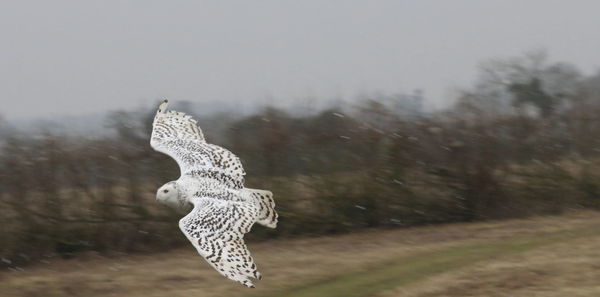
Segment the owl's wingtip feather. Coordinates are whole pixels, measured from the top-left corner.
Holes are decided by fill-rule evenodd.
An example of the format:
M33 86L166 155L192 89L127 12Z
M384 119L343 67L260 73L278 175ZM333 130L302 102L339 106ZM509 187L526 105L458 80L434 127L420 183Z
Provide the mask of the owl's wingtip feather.
M169 102L168 99L165 98L161 104L159 105L158 112L163 113L165 113Z

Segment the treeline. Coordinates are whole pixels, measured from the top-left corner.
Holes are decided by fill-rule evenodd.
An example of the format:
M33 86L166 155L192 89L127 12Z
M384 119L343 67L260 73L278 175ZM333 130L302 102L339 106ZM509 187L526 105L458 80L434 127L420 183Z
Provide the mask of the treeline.
M600 163L598 158L600 127L600 76L584 76L568 64L548 63L537 54L493 63L484 66L480 79L470 90L464 90L451 108L433 114L422 111L421 93L399 96L376 96L349 104L339 104L327 110L298 114L293 111L268 108L254 115L240 118L220 115L199 120L209 141L225 146L241 157L247 173L246 186L273 190L280 215L280 225L275 231L256 226L248 238L266 238L305 234L327 234L351 231L366 227L409 226L450 222L461 222L555 213L571 209L600 207ZM106 128L113 132L103 136L70 136L50 130L31 133L3 125L0 129L0 239L0 255L4 264L14 266L52 256L68 257L84 251L118 252L161 250L186 243L176 224L181 215L155 202L155 190L166 182L178 178L179 171L175 162L150 148L149 139L154 109L134 112L116 112L107 116ZM193 114L193 104L186 110Z

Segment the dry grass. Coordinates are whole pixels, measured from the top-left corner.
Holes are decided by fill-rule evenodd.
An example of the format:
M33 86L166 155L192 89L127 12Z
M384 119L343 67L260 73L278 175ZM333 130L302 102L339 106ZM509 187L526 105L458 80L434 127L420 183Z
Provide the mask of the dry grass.
M91 254L84 259L56 260L31 267L21 272L0 272L0 295L5 296L188 296L236 296L287 295L295 290L351 273L357 276L379 269L393 259L409 259L428 253L463 247L524 238L536 237L589 227L600 223L600 216L594 212L580 212L558 217L541 217L532 219L470 224L459 224L384 231L372 230L349 235L256 243L248 244L265 278L257 283L258 289L249 290L220 276L199 257L191 247L165 253L146 255L124 255L111 259ZM597 257L600 252L600 240L584 238L539 247L527 252L479 262L467 267L457 267L448 272L438 271L425 280L417 280L383 293L387 296L511 296L512 292L519 292L513 296L598 296L591 293L577 295L577 290L598 293L598 286L594 287L594 280L600 275ZM371 295L382 293L374 290Z
M600 296L600 236L592 236L548 246L524 253L484 262L459 270L430 277L426 281L396 288L380 295L384 297L400 296L413 297L433 297L444 296L448 297L469 296L507 297L516 296L544 297L585 296Z

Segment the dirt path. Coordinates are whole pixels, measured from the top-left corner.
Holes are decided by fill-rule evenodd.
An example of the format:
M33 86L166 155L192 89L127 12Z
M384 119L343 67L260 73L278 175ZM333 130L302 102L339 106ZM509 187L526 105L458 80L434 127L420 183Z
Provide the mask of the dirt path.
M305 285L289 290L274 293L268 296L293 297L305 297L332 296L347 297L372 296L387 290L422 280L431 276L459 269L485 260L502 261L502 257L522 253L553 244L600 236L600 224L594 226L519 239L494 241L485 243L451 247L435 251L422 253L394 259L362 271L341 274L331 279Z
M199 257L191 247L164 253L148 255L125 255L114 258L92 255L88 259L60 260L51 259L19 272L0 272L0 296L50 297L55 296L257 296L412 296L497 296L503 297L511 295L492 295L500 287L507 291L501 280L508 276L503 270L494 270L488 267L506 267L507 263L517 264L527 262L530 258L518 258L558 246L562 247L559 252L541 255L560 256L566 259L575 258L567 252L581 246L581 240L588 246L587 261L594 258L593 251L600 251L600 237L600 214L595 212L580 212L558 217L542 217L530 219L470 224L457 224L384 231L371 230L349 235L276 241L248 244L264 277L254 290L247 289L220 276ZM531 256L540 268L556 259L540 256ZM545 267L539 269L541 277L536 276L536 287L545 287ZM472 276L485 275L490 294L478 286L480 279ZM592 262L586 268L591 278L597 268ZM526 296L561 296L557 295L528 295ZM562 287L576 286L570 282ZM579 294L570 296L600 296ZM480 292L473 295L468 292Z

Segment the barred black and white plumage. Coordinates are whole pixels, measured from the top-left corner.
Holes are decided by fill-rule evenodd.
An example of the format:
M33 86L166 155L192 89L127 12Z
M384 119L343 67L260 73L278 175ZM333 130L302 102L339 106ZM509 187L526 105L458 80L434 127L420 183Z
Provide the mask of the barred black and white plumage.
M243 240L244 234L250 231L255 222L271 228L276 228L278 215L275 210L275 205L270 191L244 188L244 170L239 158L229 151L219 146L207 143L195 120L183 113L167 110L168 101L166 99L159 107L154 120L150 144L155 150L171 156L180 165L181 177L164 185L157 191L157 201L172 207L190 212L179 221L179 227L201 256L205 258L210 265L223 275L248 287L255 287L249 278L262 278Z

